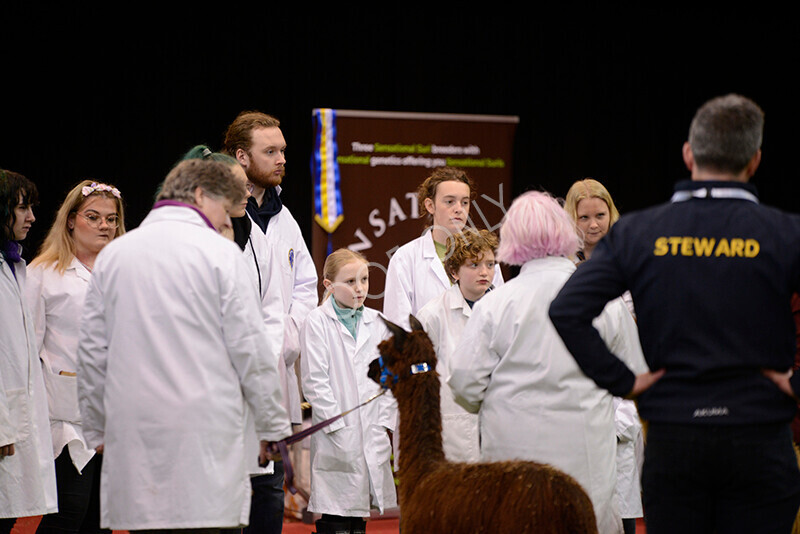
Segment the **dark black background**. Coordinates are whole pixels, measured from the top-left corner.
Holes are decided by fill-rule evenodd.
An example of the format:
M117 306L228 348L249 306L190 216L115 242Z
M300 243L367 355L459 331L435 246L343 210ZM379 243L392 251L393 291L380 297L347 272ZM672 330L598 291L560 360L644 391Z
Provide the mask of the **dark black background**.
M374 12L379 4L358 7L336 3L290 9L233 5L194 6L182 12L156 5L116 4L106 12L85 7L4 9L1 21L0 167L23 173L39 186L41 199L36 222L25 247L28 260L41 240L63 195L79 180L87 177L117 184L126 199L128 228L136 227L149 209L156 186L183 152L200 142L218 149L227 124L243 109L258 109L279 117L288 146L283 196L310 242L312 109L318 107L386 111L512 115L520 117L513 166L514 194L536 187L563 197L572 181L591 175L605 183L623 213L667 200L675 181L687 176L680 154L694 110L710 97L734 91L755 99L767 113L763 162L754 180L765 203L798 212L795 171L797 107L798 30L788 15L714 11L675 7L646 10L623 10L602 4L574 5L559 12L538 7L516 10L480 4L485 13L433 12L428 6L394 5L384 16Z

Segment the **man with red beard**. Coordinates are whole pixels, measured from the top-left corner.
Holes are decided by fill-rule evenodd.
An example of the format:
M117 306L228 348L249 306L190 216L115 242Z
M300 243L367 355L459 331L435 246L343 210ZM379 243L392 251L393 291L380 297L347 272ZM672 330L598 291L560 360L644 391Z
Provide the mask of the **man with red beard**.
M261 275L271 283L279 284L283 306L284 335L282 356L286 371L282 376L284 382L285 404L292 423L299 426L302 422L299 389L295 366L300 353L299 334L304 318L318 303L316 269L298 224L288 209L282 204L280 193L286 162L285 156L286 144L278 119L257 111L244 111L229 125L224 138L224 150L238 160L247 175L252 196L248 200L247 213L264 234L272 257L272 271ZM249 527L244 532L280 533L282 529L284 502L283 482L284 472L282 462L274 462L274 470L269 466L251 479L253 490Z

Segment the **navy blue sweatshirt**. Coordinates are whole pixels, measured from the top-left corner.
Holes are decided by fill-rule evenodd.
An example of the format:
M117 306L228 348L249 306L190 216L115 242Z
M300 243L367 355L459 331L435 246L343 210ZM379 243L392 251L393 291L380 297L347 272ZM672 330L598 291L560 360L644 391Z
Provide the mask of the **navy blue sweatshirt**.
M590 260L581 264L550 306L550 319L586 375L615 395L624 396L632 390L635 377L629 369L609 351L591 323L608 301L630 289L644 355L651 370L665 369L665 375L638 398L641 418L660 423L745 424L791 421L798 404L760 373L762 368L789 370L794 362L796 334L790 306L792 293L800 290L800 217L759 204L755 187L740 182L679 182L671 202L623 216L597 245ZM795 392L800 392L800 373L791 380Z

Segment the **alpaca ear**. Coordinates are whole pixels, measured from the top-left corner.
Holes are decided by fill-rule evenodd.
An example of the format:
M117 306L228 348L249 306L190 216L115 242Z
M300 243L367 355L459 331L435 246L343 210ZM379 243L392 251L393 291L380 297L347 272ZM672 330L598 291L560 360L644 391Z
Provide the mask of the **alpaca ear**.
M387 326L391 333L396 336L400 336L404 338L408 334L403 328L387 319L382 315L380 315L381 318Z
M412 331L423 331L424 329L422 325L419 321L413 314L409 314L409 323L411 326Z
M394 344L395 348L399 353L402 349L408 333L403 328L387 319L382 315L380 317L385 323L390 331L393 335L394 339Z

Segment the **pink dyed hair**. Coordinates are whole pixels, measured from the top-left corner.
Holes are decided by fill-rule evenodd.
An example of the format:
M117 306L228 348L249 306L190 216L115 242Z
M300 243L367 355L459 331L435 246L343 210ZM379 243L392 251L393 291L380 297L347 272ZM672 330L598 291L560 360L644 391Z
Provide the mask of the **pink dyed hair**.
M531 260L548 256L561 256L568 257L575 254L582 246L573 222L560 203L547 192L531 191L523 194L513 201L511 206L506 214L500 230L500 242L496 256L499 261L511 265L521 265Z

